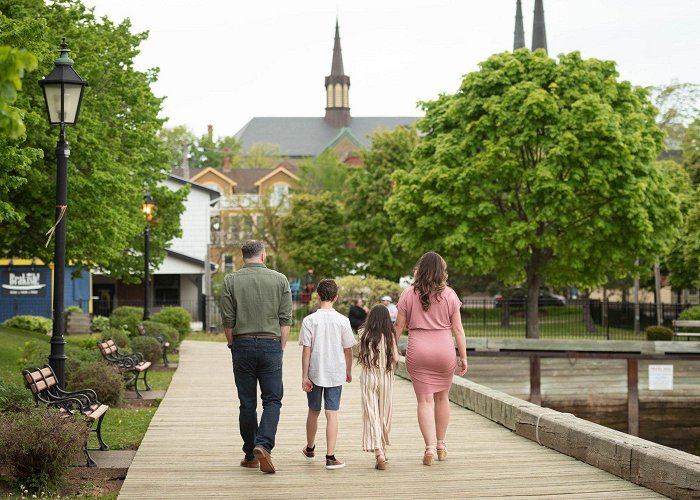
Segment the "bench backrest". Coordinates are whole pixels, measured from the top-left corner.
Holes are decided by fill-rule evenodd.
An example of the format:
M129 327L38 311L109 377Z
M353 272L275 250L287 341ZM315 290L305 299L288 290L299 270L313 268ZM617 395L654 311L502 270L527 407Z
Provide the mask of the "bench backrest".
M115 352L119 349L111 338L103 342L97 342L97 345L102 355L106 357Z
M26 370L24 371L25 383L32 392L35 395L48 390L57 384L57 381L54 373L51 367L47 365L45 367L31 371Z
M673 326L676 327L700 327L700 320L673 320Z

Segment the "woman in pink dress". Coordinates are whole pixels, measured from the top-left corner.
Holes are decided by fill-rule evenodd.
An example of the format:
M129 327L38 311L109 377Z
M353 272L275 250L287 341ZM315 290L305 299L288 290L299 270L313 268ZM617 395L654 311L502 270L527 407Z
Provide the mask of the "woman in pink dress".
M440 255L434 252L428 252L419 259L414 276L413 284L403 292L398 302L398 315L396 323L397 344L403 330L408 327L408 345L406 355L406 367L411 377L417 400L417 414L419 426L426 446L423 458L423 465L432 465L436 454L439 461L447 458L445 440L449 417L449 391L457 363L456 359L454 337L459 355L458 375L464 375L467 370L466 342L460 312L461 301L453 290L446 285L447 277L446 264Z

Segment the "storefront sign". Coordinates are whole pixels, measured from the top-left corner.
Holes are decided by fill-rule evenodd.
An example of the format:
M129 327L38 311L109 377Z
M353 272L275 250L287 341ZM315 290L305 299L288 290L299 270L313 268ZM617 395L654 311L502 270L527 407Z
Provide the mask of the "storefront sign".
M39 269L31 267L14 267L2 269L1 275L0 288L4 297L19 296L42 297L46 295L48 280L48 271L45 269Z
M673 390L673 365L649 365L649 390Z

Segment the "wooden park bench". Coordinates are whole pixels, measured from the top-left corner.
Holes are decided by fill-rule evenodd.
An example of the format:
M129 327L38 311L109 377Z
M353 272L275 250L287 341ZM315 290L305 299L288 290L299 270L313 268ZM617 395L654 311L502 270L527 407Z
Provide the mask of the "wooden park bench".
M101 433L102 422L109 406L100 403L95 392L91 389L69 392L59 388L55 374L50 366L46 364L43 368L32 370L23 370L25 383L32 393L37 405L42 404L49 408L56 408L67 417L71 415L83 415L91 432L95 432L99 443L99 448L89 448L87 437L84 447L88 467L95 467L96 464L89 454L89 450L109 450L109 446L104 443ZM97 425L93 428L96 421Z
M700 337L700 320L673 320L672 324L673 324L674 335L678 337ZM683 328L694 328L697 330L693 332L683 331Z
M126 383L127 388L133 387L139 400L143 397L139 391L138 386L139 375L143 373L143 381L145 386L145 390L150 390L152 389L148 383L147 378L148 369L152 366L150 361L145 361L143 355L137 352L129 355L124 355L118 352L118 347L111 338L103 342L97 342L97 346L105 360L111 364L117 366L127 378Z
M167 356L169 347L170 347L170 343L166 341L162 335L159 335L154 337L162 346L162 357L164 366L167 367L169 366L169 361ZM143 324L138 324L137 329L139 335L143 336L147 336L147 332Z

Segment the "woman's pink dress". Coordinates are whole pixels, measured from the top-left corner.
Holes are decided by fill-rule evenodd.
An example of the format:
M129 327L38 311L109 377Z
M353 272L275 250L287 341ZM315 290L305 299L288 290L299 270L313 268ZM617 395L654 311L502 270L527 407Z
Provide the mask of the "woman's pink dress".
M404 315L409 334L406 356L406 367L411 377L415 394L430 394L450 389L456 364L456 352L451 330L451 318L455 311L459 311L461 303L453 289L446 287L440 294L431 296L431 304L427 312L422 309L419 294L414 291L414 287L410 286L402 294L398 302L399 316Z

